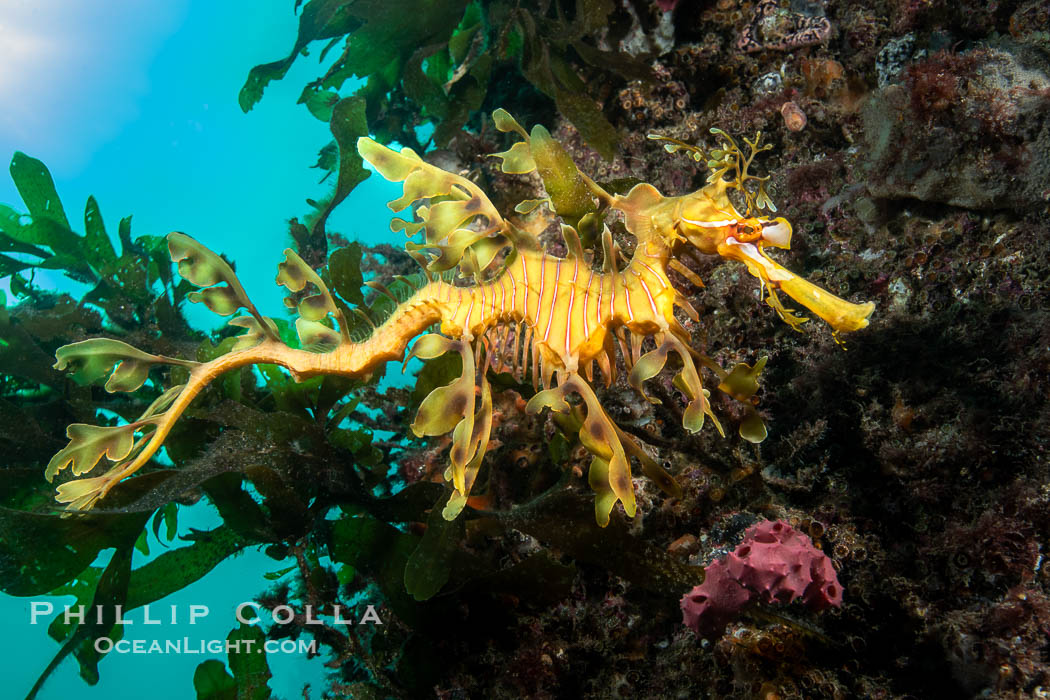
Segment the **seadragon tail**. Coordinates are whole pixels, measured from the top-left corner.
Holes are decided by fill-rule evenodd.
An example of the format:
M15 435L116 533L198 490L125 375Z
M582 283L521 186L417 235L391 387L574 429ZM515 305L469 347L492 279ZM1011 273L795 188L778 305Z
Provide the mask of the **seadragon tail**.
M169 235L169 249L184 278L203 288L189 296L191 301L203 302L214 312L229 316L239 308L247 308L250 315L231 319L230 325L246 328L229 352L210 361L201 363L146 353L115 339L96 338L64 346L56 352L56 369L71 369L76 380L89 384L104 379L107 391L135 392L147 382L151 366L162 364L181 366L189 370L187 382L163 392L137 420L120 426L69 425L66 432L70 442L51 459L44 475L50 481L67 467L77 477L95 470L104 456L112 464L102 475L68 480L57 487L56 500L72 511L89 510L117 484L146 465L161 448L172 429L194 399L215 379L231 370L262 363L284 366L297 382L321 374L364 379L385 362L402 360L410 340L441 319L441 297L451 297L451 285L439 280L429 282L396 307L390 317L366 339L352 342L345 318L319 276L289 249L276 280L298 294L312 284L318 294L303 297L297 304L299 316L295 324L302 349L290 347L279 338L276 323L258 313L231 269L220 257L183 233ZM322 322L328 316L334 317L338 331Z
M195 363L186 383L164 393L138 420L125 425L108 427L74 424L66 428L70 443L52 458L45 474L49 480L69 465L76 476L93 469L104 455L114 463L100 476L72 480L58 485L56 499L70 511L89 510L118 483L147 464L162 446L173 427L193 400L215 379L226 372L251 364L266 363L286 366L298 379L320 373L320 355L291 348L270 339L252 348L232 352L205 363ZM59 349L67 355L78 345L95 341L85 341Z

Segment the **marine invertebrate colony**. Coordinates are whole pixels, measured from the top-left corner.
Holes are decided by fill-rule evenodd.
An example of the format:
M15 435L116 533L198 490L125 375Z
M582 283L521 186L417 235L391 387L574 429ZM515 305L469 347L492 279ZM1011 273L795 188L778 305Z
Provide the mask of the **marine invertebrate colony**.
M830 34L831 26L828 18L821 16L810 16L782 8L776 0L761 0L755 5L753 21L743 30L736 43L736 48L750 53L765 50L778 50L787 51L824 42Z
M683 623L700 635L711 638L720 636L727 626L748 603L755 599L768 603L789 603L799 599L815 610L841 606L843 591L830 558L815 547L809 538L782 521L763 521L749 528L742 543L732 552L705 567L705 580L682 598Z
M624 195L611 194L578 170L562 148L541 125L527 132L507 113L498 109L494 116L498 129L523 137L501 155L504 173L540 173L549 197L520 203L515 210L522 214L546 203L561 217L568 257L560 258L544 252L535 237L501 215L475 183L426 163L409 148L398 153L364 137L358 143L359 153L390 181L404 181L404 196L389 204L395 212L415 202L418 221L393 220L392 228L423 239L407 244L430 278L365 340L353 342L345 314L317 273L288 248L276 280L297 295L299 350L282 343L273 321L258 313L225 260L181 232L168 235L168 248L183 277L203 289L190 296L223 316L246 308L250 315L233 318L229 324L246 328L231 352L204 364L148 354L113 339L89 339L59 349L57 368L74 367L85 382L105 378L108 391L133 391L143 385L153 364L178 364L190 370L186 384L165 391L136 422L114 427L69 426L70 443L46 467L50 479L70 464L76 477L93 470L104 455L114 463L104 474L61 483L56 498L73 510L89 509L116 484L148 463L193 398L221 373L254 363L283 365L297 379L326 374L363 378L387 361L402 360L409 341L436 323L441 332L422 335L407 355L428 359L455 351L462 359L462 377L426 396L411 427L419 436L453 433L447 477L455 488L443 511L452 520L463 509L487 450L492 421L492 395L486 372L508 369L522 380L529 372L537 391L526 410L568 413L592 458L588 481L596 493L596 518L603 526L618 501L630 517L636 510L629 457L637 459L645 473L670 493L678 486L635 441L616 426L591 386L595 363L608 383L615 380L619 345L633 387L644 394L643 383L661 372L673 350L682 364L673 383L688 399L683 422L686 429L699 432L707 416L722 433L695 363L711 368L720 380L719 389L745 403L754 395L764 358L751 367L742 363L728 372L690 346L690 338L675 316L676 306L697 320L699 315L667 275L672 268L699 284L699 279L674 256L687 248L741 262L762 284L766 302L795 329L806 320L782 304L778 289L822 318L838 333L864 328L874 305L848 303L777 265L763 248L790 246L791 226L785 219L761 216L760 210L773 210L762 179L747 172L760 143L746 140L748 154L720 130L721 148L709 152L666 138L668 152L685 151L712 168L707 186L691 194L667 198L649 184L639 184ZM598 222L612 209L621 212L637 246L626 266L608 228ZM601 271L593 268L579 233L599 235L604 256ZM739 428L743 437L760 442L766 430L753 410ZM462 287L435 275L455 268L474 283ZM746 208L741 214L728 197L736 189ZM642 354L646 338L652 338L656 347ZM573 393L581 400L575 408L568 400Z

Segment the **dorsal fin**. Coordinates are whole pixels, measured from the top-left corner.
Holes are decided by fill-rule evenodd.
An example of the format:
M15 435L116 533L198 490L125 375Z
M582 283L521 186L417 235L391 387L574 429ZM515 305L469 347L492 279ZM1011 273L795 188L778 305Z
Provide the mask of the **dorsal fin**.
M363 310L359 307L353 307L351 310L357 317L363 320L369 325L373 331L376 327L375 323L369 315Z
M392 300L395 304L399 304L400 300L392 293L390 289L380 282L373 280L369 280L364 283L372 289Z

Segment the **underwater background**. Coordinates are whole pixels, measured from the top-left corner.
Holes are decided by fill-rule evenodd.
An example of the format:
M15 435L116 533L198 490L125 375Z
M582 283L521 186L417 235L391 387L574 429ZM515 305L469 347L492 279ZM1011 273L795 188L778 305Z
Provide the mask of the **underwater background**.
M0 455L0 581L6 697L164 698L605 697L817 698L1041 697L1050 691L1050 599L1042 549L1050 530L1047 395L1050 383L1050 3L1045 1L571 0L319 0L139 3L41 1L0 5L0 144L11 173L0 185ZM210 362L230 351L241 330L194 302L195 287L170 263L167 233L181 230L224 258L285 342L301 342L274 277L289 245L325 283L359 335L394 311L378 280L401 302L420 273L385 205L402 192L356 154L358 136L414 150L435 166L468 179L552 253L602 255L589 197L571 198L578 171L617 197L646 182L670 197L703 188L726 154L721 135L772 144L748 164L795 233L776 261L843 299L875 305L868 327L839 335L815 317L796 331L742 264L689 256L672 278L700 315L686 326L692 346L719 367L762 376L741 402L706 375L719 429L683 430L684 400L669 371L649 382L650 404L627 379L592 383L603 408L679 485L671 496L641 472L634 476L635 516L616 505L606 528L596 523L592 453L569 416L525 411L533 383L493 371L490 449L462 515L443 519L450 439L415 436L413 419L428 396L460 375L459 358L393 363L370 380L324 377L298 382L272 364L230 372L199 395L152 462L86 513L68 516L44 473L74 424L125 426L180 378L178 367L153 370L139 392L109 393L78 367L54 368L58 348L94 337L116 338L143 351ZM537 124L549 129L553 164L534 173L508 166L516 136L495 110L513 113L537 154ZM100 639L184 642L178 653L98 653ZM205 640L272 644L266 653L192 649ZM66 625L63 605L102 605L102 617ZM634 237L621 217L607 217L613 241L631 251ZM240 624L233 610L251 601L266 625ZM191 627L191 608L204 605L210 613ZM112 606L122 605L131 624L117 625ZM545 195L551 206L518 207Z

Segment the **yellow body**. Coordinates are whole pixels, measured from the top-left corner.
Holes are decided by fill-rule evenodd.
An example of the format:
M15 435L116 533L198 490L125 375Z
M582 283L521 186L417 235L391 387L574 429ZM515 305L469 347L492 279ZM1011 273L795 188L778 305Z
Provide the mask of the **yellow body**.
M343 316L319 277L289 249L277 280L296 293L312 286L318 293L299 302L297 328L304 347L326 347L322 352L289 348L278 339L271 321L257 313L227 264L184 234L169 235L169 246L183 276L203 288L197 299L223 315L245 307L251 314L230 322L248 329L235 351L203 364L149 355L113 340L89 340L59 349L59 368L80 363L94 379L115 370L106 388L131 391L141 385L152 363L177 363L191 367L188 384L168 391L136 422L120 427L69 426L70 444L47 465L49 479L72 463L74 476L91 471L104 455L114 464L104 475L65 482L58 487L58 499L73 510L90 508L117 483L147 463L191 400L219 374L255 362L285 366L297 380L326 373L363 378L387 361L403 361L408 343L436 323L442 333L421 336L410 354L427 359L455 350L463 358L463 376L424 399L412 427L419 436L453 433L450 475L454 490L443 512L450 520L462 510L484 457L492 424L492 404L486 369L509 370L523 380L529 372L538 391L526 409L569 412L568 394L579 394L584 410L578 437L593 456L588 480L596 493L596 518L603 526L617 501L633 516L635 509L630 457L668 493L677 493L677 485L636 442L617 427L590 386L596 364L608 384L616 378L618 348L636 390L662 370L671 351L678 353L682 365L674 384L687 398L684 427L696 432L709 416L721 433L693 359L717 373L721 391L744 403L747 416L739 431L747 439L760 442L766 431L750 403L764 359L752 367L742 364L727 372L689 346L690 337L675 317L677 308L696 318L696 312L667 276L669 266L696 278L675 260L682 247L742 262L766 291L766 301L796 329L804 320L779 302L778 289L826 321L836 333L864 328L874 305L849 303L795 275L768 257L765 246L788 248L792 229L786 220L753 216L743 153L733 151L707 186L689 195L666 197L645 183L622 196L611 195L566 164L559 147L540 126L530 136L505 113L496 112L497 127L521 134L525 140L502 156L505 172L530 172L537 164L562 163L560 171L543 172L549 190L575 192L574 207L622 211L627 230L636 240L633 256L624 266L607 227L602 234L602 268L594 266L573 227L562 225L569 253L564 259L545 253L532 236L505 220L475 183L430 165L408 149L398 153L365 138L359 142L360 154L389 179L404 182L404 197L389 204L396 211L416 201L418 221L394 220L392 227L423 239L407 246L431 272L455 268L476 278L472 285L459 285L435 278L420 288L363 342L351 342ZM748 216L740 215L726 194L734 186L748 196ZM735 181L722 176L731 166L738 169ZM340 332L322 322L332 317ZM645 339L652 338L652 348L643 353Z

